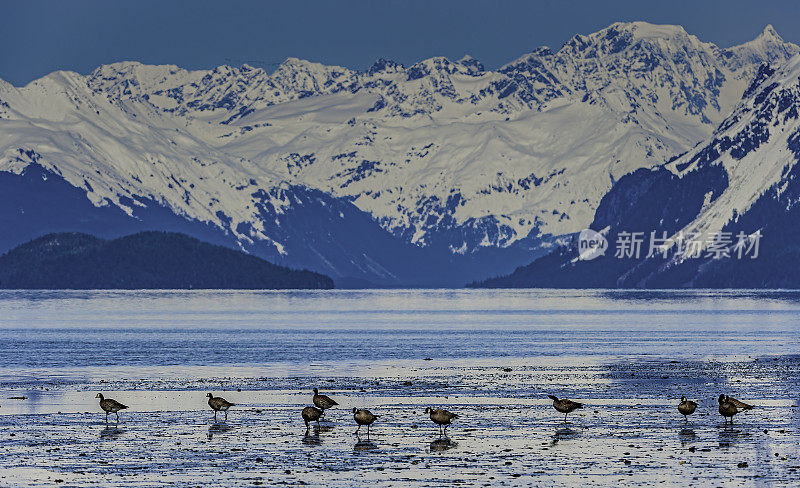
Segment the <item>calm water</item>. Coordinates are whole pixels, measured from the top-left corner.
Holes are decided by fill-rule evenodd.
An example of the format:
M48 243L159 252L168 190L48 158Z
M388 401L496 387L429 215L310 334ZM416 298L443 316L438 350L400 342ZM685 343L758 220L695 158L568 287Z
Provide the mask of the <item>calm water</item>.
M571 291L390 290L384 291L262 292L216 291L0 292L0 363L5 368L43 368L92 366L237 365L324 361L559 356L642 356L675 357L790 354L800 353L800 292L684 292Z

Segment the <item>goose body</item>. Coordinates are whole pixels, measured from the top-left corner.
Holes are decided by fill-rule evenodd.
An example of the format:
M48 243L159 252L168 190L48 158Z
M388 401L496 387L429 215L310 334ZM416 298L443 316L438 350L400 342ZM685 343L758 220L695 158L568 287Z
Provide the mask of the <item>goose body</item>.
M730 401L730 397L728 397L723 394L721 394L718 399L719 405L719 412L724 418L727 423L728 417L733 424L733 416L737 414L738 410L735 404Z
M236 405L228 401L221 397L214 397L212 393L208 393L207 396L208 400L208 404L214 411L214 417L216 421L217 411L221 411L225 412L225 420L227 420L227 412L230 407Z
M726 397L727 401L731 403L736 407L738 411L749 410L755 408L751 405L743 402L737 399L727 396Z
M697 407L697 403L692 401L688 401L685 396L681 397L681 401L678 406L678 410L685 418L685 420L688 420L688 416L694 413Z
M424 413L429 414L430 419L439 426L441 432L443 432L446 436L446 429L451 423L453 419L459 418L459 416L444 409L434 409L430 407L426 407Z
M553 407L559 412L565 414L565 422L566 422L568 414L577 409L581 409L584 404L567 399L560 399L553 395L548 395L549 398L553 400Z
M354 419L358 426L356 433L357 435L360 430L361 426L367 425L367 435L369 435L370 426L379 416L372 414L369 410L363 409L358 409L354 407L353 409Z
M100 399L99 403L101 408L106 414L106 421L107 423L109 413L115 413L118 422L119 418L118 412L121 410L128 409L129 407L117 401L112 399L105 399L102 393L98 393L95 398L99 398Z
M317 387L313 389L314 394L312 400L315 406L323 412L323 416L325 410L337 405L339 405L338 403L326 395L319 394Z
M317 407L308 406L303 409L301 414L306 426L308 431L310 422L316 422L319 426L319 420L323 414L323 410L316 408Z

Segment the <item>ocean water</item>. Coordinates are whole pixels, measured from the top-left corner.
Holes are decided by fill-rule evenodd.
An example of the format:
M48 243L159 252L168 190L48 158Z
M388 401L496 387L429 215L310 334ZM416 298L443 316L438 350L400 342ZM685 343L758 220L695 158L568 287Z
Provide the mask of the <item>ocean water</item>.
M725 482L726 486L792 485L800 469L800 386L800 293L784 291L432 290L338 291L19 291L0 293L0 485L141 486L300 484L324 486L561 485L636 485ZM309 404L312 387L318 387L341 403L318 428L306 430L298 411ZM715 409L719 392L756 404L756 409L738 414L733 425L725 424ZM381 415L369 441L353 436L352 406L368 408ZM451 409L461 415L443 439L421 410L430 405ZM236 403L227 422L216 422L205 401L209 390ZM94 396L99 391L130 406L108 425ZM546 394L570 397L587 404L565 423ZM687 423L675 408L682 394L699 402L698 411Z
M304 363L322 361L445 358L453 359L566 355L688 358L700 355L741 355L792 354L800 351L800 292L678 291L633 291L384 290L380 291L302 291L272 292L204 291L0 292L0 363L7 368L56 368L89 366L256 365L277 362Z

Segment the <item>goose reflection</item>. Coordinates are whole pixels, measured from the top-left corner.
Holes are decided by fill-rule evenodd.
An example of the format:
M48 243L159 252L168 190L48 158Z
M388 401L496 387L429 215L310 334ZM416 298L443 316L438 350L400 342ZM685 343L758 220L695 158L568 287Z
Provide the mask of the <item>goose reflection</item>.
M552 445L556 445L560 441L564 440L568 440L577 438L581 436L581 431L577 430L570 427L562 427L555 431L552 437Z
M113 427L106 427L100 431L99 436L102 438L106 438L111 439L119 437L125 430L119 428L115 426Z
M683 428L678 432L678 436L682 446L685 446L696 441L697 437L695 431L690 428Z
M718 437L719 447L732 447L750 435L748 432L739 427L735 427L730 424L726 426L721 427L718 433Z
M214 435L226 433L227 432L233 430L233 426L223 422L221 423L214 423L209 426L207 436L210 440Z
M322 440L319 434L321 429L314 428L312 434L307 430L305 434L302 439L302 443L306 445L313 446L318 446L322 444Z
M373 442L372 442L367 438L363 440L359 437L357 442L354 445L354 452L374 451L378 449L377 445Z
M432 441L429 446L429 452L435 452L446 451L453 448L457 447L458 444L447 437L439 437Z

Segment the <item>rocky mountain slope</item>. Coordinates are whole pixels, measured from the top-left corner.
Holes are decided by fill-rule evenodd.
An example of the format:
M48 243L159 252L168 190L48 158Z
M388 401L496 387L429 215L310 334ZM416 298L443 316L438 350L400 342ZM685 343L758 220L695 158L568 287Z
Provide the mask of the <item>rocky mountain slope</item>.
M579 259L576 244L562 247L552 254L520 268L510 275L484 282L483 286L652 287L747 287L800 288L800 279L796 271L800 265L800 73L800 54L777 68L763 65L740 104L720 125L708 140L670 162L652 169L641 169L622 178L603 199L597 211L591 228L606 235L611 246L606 255L589 261ZM645 239L641 256L617 256L614 248L623 232L642 232ZM651 233L662 240L649 258Z

